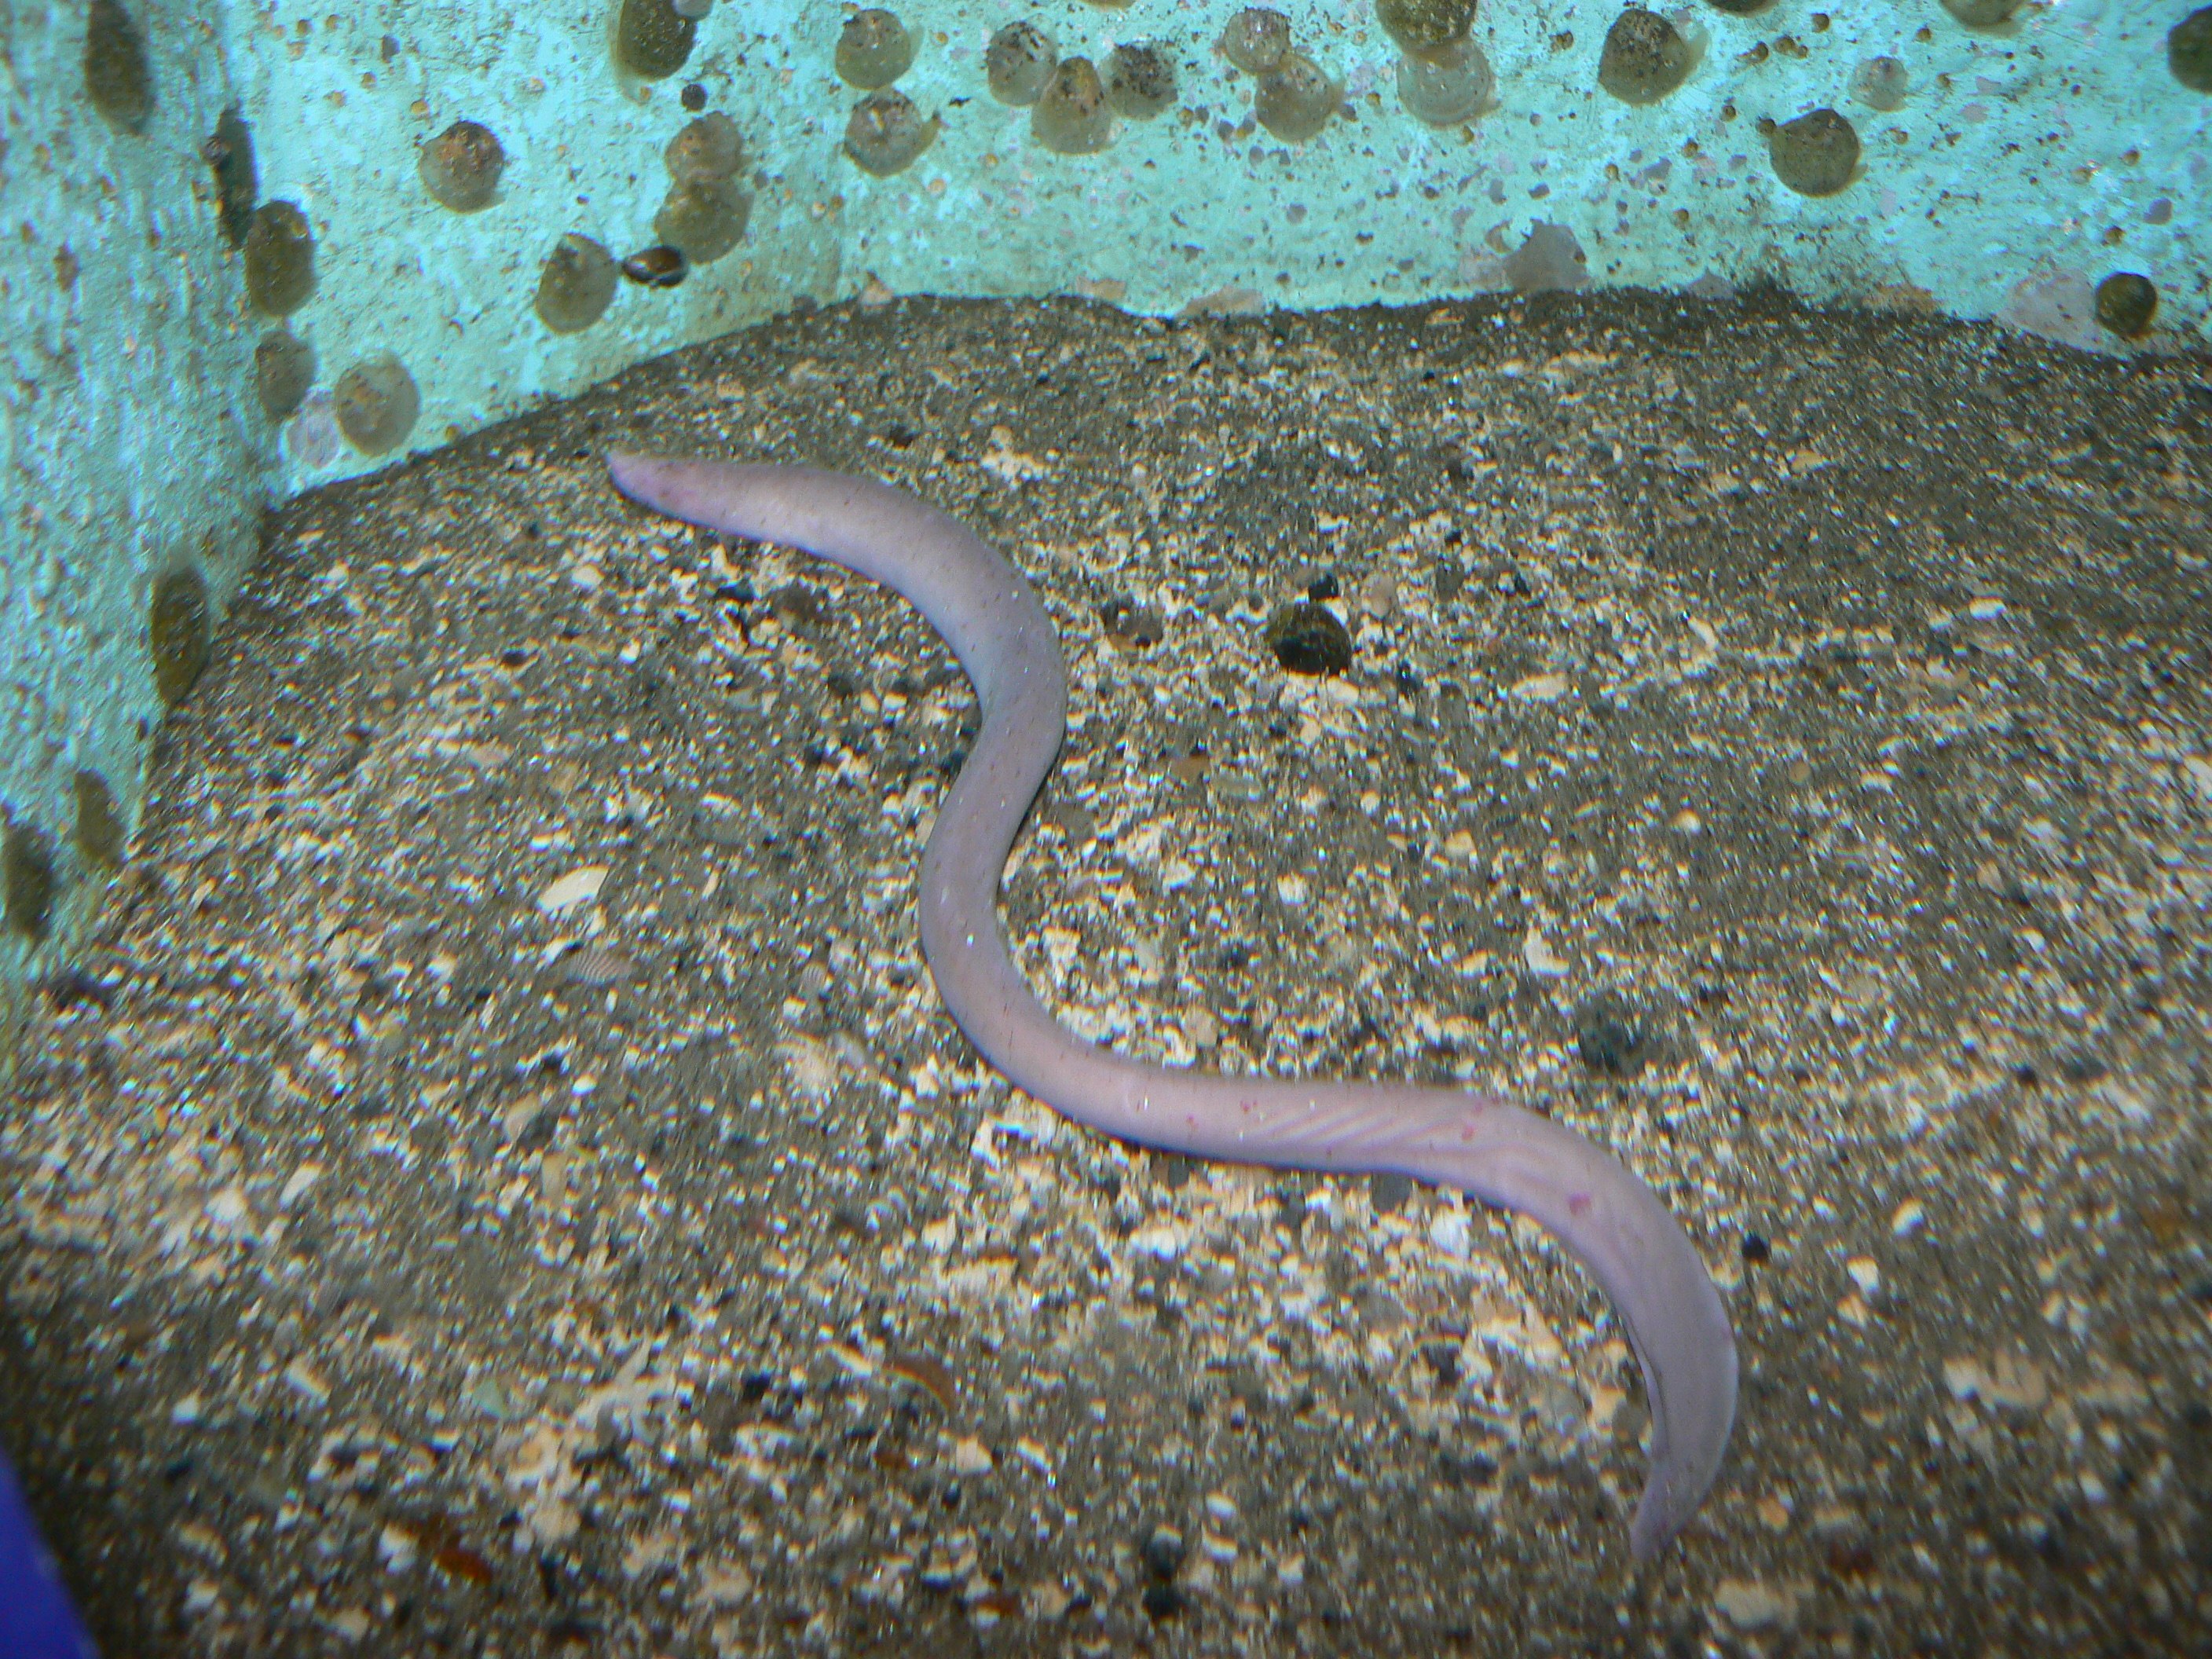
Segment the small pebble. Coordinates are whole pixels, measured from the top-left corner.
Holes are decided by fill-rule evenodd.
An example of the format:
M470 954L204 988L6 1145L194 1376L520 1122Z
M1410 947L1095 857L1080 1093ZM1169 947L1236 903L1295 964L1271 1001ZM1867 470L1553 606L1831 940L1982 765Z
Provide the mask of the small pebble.
M564 976L573 983L593 988L605 988L629 979L631 970L629 961L619 953L599 946L587 946L570 955L563 965Z
M414 1565L417 1553L417 1540L411 1533L395 1524L387 1524L380 1531L376 1553L388 1572L403 1573Z
M1555 702L1565 696L1571 689L1571 682L1565 675L1553 672L1525 678L1512 684L1508 695L1517 701L1546 703Z
M1789 1628L1796 1621L1797 1596L1794 1589L1749 1580L1726 1578L1722 1581L1714 1595L1715 1606L1733 1627L1746 1631L1761 1631Z
M665 244L651 246L624 258L620 265L623 276L641 286L665 289L681 285L688 272L688 263L679 249Z
M537 908L546 915L559 915L596 900L610 872L607 866L594 865L577 867L553 881L539 892L534 902Z
M2099 325L2123 339L2139 340L2148 335L2158 308L2158 293L2154 283L2139 273L2120 272L2104 278L2095 289L2094 311Z
M1122 648L1144 649L1159 642L1164 636L1164 623L1156 610L1138 605L1133 599L1125 595L1108 601L1101 609L1102 622L1109 639Z
M1353 659L1353 643L1342 622L1325 605L1311 600L1303 600L1280 608L1268 621L1264 633L1267 644L1280 665L1290 672L1308 676L1340 675L1349 670Z
M951 1462L954 1471L964 1476L972 1476L989 1473L994 1467L994 1460L990 1453L979 1439L970 1437L958 1439L954 1445Z
M1404 1175L1378 1173L1370 1176L1370 1206L1377 1215L1393 1212L1402 1207L1411 1196L1413 1182Z

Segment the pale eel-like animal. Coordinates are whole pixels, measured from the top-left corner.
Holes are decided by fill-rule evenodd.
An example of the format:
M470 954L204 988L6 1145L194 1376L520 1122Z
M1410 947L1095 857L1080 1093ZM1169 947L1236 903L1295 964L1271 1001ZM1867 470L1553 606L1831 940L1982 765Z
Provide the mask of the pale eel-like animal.
M921 863L921 946L947 1010L976 1047L1013 1085L1082 1124L1130 1143L1199 1158L1334 1173L1394 1173L1450 1188L1536 1219L1577 1254L1610 1297L1642 1366L1652 1415L1650 1474L1630 1531L1632 1558L1649 1560L1686 1524L1713 1481L1731 1431L1739 1373L1730 1322L1697 1250L1651 1190L1613 1156L1569 1128L1487 1095L1409 1085L1218 1076L1143 1063L1080 1038L1059 1024L1016 969L998 917L996 895L1016 834L1062 746L1067 694L1063 656L1055 629L1026 579L961 523L896 488L823 470L616 454L609 459L615 484L640 505L724 535L800 549L896 591L919 609L952 649L981 700L981 732L942 805Z

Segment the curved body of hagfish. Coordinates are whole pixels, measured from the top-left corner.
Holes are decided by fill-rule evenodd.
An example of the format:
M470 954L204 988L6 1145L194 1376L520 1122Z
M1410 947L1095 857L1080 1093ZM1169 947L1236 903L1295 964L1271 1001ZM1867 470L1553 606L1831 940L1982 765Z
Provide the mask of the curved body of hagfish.
M1143 1064L1081 1039L1060 1026L1018 974L997 920L996 894L1016 833L1063 742L1067 685L1059 638L1032 588L1011 564L956 520L894 487L803 467L611 456L614 483L641 506L724 534L799 548L894 589L920 609L952 648L981 699L982 730L941 809L921 862L921 928L924 952L947 1008L979 1050L1015 1085L1082 1124L1145 1146L1201 1158L1336 1173L1391 1172L1450 1187L1536 1219L1578 1255L1610 1297L1643 1368L1653 1418L1650 1475L1631 1528L1634 1559L1649 1559L1686 1523L1711 1485L1732 1430L1738 1367L1729 1322L1699 1255L1651 1190L1607 1152L1551 1121L1486 1095L1413 1085L1225 1077Z

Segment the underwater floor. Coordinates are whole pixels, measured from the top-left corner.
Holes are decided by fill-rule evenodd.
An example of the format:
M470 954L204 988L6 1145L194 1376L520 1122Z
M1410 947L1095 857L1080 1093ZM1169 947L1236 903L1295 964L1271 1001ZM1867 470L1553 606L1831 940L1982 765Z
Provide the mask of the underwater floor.
M149 815L81 975L47 986L0 1110L0 1430L109 1654L1991 1654L2201 1652L2212 1630L2212 377L2202 360L2096 361L1972 325L1802 310L1760 294L1717 304L1637 295L1157 324L1090 305L894 301L802 315L644 366L584 398L284 509L200 686L165 734ZM1698 1521L1655 1566L1631 1574L1625 1520L1643 1479L1641 1386L1603 1298L1544 1233L1396 1180L1320 1180L1144 1155L1071 1128L994 1079L940 1011L914 933L915 866L973 703L935 637L896 601L794 553L726 546L619 501L599 459L611 444L813 460L908 483L970 523L1031 574L1065 634L1074 678L1071 738L1009 880L1005 913L1034 982L1073 1024L1137 1054L1221 1068L1491 1085L1618 1149L1680 1215L1728 1293L1746 1379L1730 1458ZM1285 601L1333 589L1356 653L1341 677L1286 674L1265 633Z

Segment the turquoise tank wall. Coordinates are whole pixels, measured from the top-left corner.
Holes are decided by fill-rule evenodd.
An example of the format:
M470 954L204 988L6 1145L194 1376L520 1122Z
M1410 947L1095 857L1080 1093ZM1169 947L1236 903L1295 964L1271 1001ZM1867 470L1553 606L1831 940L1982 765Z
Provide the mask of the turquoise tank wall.
M761 0L555 0L543 6L186 4L180 0L0 0L0 293L6 319L0 507L0 994L61 966L137 818L152 734L189 684L247 562L263 505L452 439L652 356L811 301L913 292L1015 296L1072 292L1149 313L1300 307L1589 284L1663 286L1715 296L1762 278L1817 298L1996 318L2089 351L2170 351L2202 344L2212 307L2203 205L2212 167L2212 11L2173 0L1710 0L1631 16L1618 0L1382 0L1401 36L1427 43L1415 93L1487 94L1440 126L1414 118L1400 92L1411 68L1370 0L1281 0L1306 76L1239 70L1218 46L1240 8L1220 0L912 0L896 9L913 58L889 88L868 95L837 72L841 36L850 70L887 48L853 7ZM1085 113L1096 86L1072 66L1042 113L994 98L986 63L995 32L1023 21L1116 80L1121 112Z

